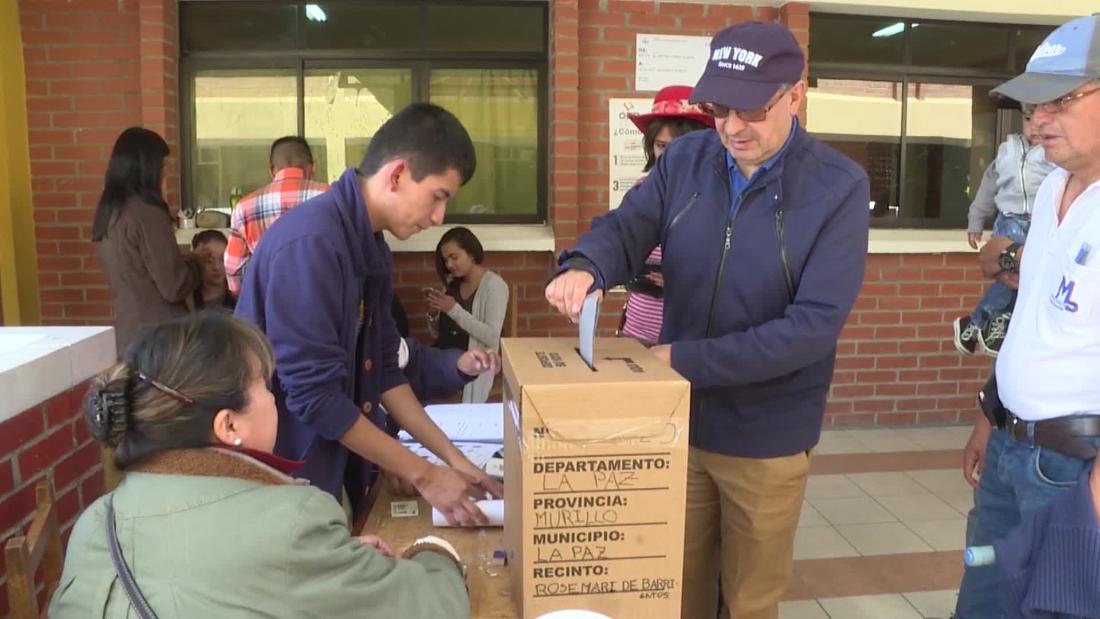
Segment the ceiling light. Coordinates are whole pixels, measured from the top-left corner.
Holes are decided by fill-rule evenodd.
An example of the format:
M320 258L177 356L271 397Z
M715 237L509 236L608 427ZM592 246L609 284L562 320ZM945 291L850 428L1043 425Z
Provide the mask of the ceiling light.
M305 7L305 13L308 20L319 22L324 22L327 20L327 16L321 7L316 4L307 4Z

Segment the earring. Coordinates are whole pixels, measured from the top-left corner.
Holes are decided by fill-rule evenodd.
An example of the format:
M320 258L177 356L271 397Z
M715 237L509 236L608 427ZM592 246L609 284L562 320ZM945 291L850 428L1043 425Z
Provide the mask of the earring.
M243 444L242 438L238 437L234 439L233 444L235 447L239 447Z

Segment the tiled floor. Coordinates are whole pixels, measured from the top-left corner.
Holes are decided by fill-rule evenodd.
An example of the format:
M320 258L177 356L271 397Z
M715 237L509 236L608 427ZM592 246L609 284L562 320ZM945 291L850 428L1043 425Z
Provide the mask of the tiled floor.
M958 580L961 575L966 513L972 505L972 494L961 473L962 449L969 434L969 426L911 429L840 430L824 432L814 459L796 539L794 578L780 612L781 619L947 619L953 608Z

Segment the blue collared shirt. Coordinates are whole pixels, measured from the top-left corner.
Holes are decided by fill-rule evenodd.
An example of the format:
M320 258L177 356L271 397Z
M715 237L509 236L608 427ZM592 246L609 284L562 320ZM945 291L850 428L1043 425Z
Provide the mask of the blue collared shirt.
M787 150L798 128L798 117L793 117L789 136L779 151L765 162L753 173L751 178L746 178L743 174L730 153L726 150L726 161L729 173L731 196L731 219L736 216L737 212L740 207L742 194L751 186L754 181L762 176L775 165Z

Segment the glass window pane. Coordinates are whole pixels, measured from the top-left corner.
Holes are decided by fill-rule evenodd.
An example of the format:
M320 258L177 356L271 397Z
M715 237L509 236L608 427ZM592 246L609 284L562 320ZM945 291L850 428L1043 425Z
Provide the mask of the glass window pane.
M454 214L530 215L538 212L538 71L531 69L488 69L448 69L432 71L430 78L430 100L454 113L465 125L475 144L477 155L477 169L474 176L449 205L448 212Z
M810 59L813 64L838 63L867 63L899 64L903 63L903 22L888 18L866 18L814 13L810 20Z
M180 24L182 52L219 50L226 51L287 50L297 47L298 21L297 6L270 2L180 2Z
M964 69L987 69L1005 72L1008 67L1009 29L1003 26L974 24L934 24L911 22L908 33L911 50L911 64L915 66L938 67L948 67Z
M229 208L230 193L236 187L247 193L269 182L269 150L272 142L279 137L297 134L296 76L292 70L197 71L193 76L195 148L191 152L192 167L193 205L197 210L219 207Z
M313 49L415 49L421 47L420 22L420 8L416 6L378 6L326 3L305 5L303 16L303 25L307 47Z
M1039 27L1037 28L1018 28L1013 31L1014 42L1015 46L1015 54L1013 68L1013 72L1023 72L1032 55L1044 39L1053 31L1053 27Z
M543 24L544 10L539 6L479 6L441 5L428 7L428 46L434 50L484 51L521 51L540 52L546 49Z
M358 166L371 138L380 126L398 111L412 102L412 82L410 69L396 68L343 68L339 69L309 70L305 73L305 136L313 151L315 160L315 178L328 182L336 180L347 168Z
M870 180L870 209L872 217L897 217L899 209L898 203L900 143L902 110L902 86L901 82L827 79L814 79L808 93L807 118L807 130L866 169Z
M983 172L991 161L996 149L996 101L989 96L989 87L981 86L922 83L909 83L906 123L907 141L904 186L902 196L902 217L941 219L943 223L964 226L971 198L977 190Z

